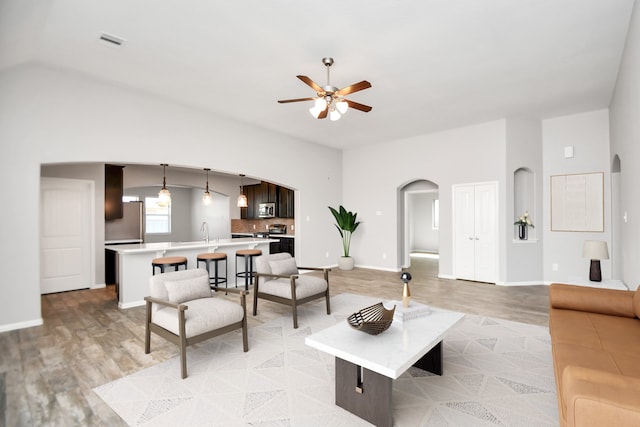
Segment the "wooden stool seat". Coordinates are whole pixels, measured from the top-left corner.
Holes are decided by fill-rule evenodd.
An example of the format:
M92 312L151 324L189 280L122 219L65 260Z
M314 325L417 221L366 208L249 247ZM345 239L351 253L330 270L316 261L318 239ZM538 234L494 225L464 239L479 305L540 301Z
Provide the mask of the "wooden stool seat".
M253 280L255 273L253 267L253 258L262 255L262 251L259 249L241 249L236 251L235 265L236 277L245 279L245 290L249 290L248 289L249 284L253 284ZM238 257L244 258L244 271L238 271ZM236 288L237 286L237 279L236 281Z
M166 257L156 258L152 260L152 272L154 276L156 267L160 268L161 273L164 273L166 267L173 267L177 271L180 265L184 265L185 271L187 268L187 258L180 256L174 256L170 257Z
M202 253L197 255L197 266L199 267L200 263L203 262L205 263L207 272L209 272L209 281L210 285L217 286L222 283L225 283L225 287L227 287L227 257L226 253L216 252L210 253ZM219 262L225 261L225 276L219 276ZM213 261L214 265L214 274L215 275L211 276L210 265Z

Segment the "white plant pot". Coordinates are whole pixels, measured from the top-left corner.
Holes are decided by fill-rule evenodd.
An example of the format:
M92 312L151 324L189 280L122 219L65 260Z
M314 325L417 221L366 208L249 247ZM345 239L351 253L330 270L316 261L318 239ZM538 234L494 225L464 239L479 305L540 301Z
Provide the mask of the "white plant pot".
M353 270L354 266L354 260L351 256L347 257L344 256L339 259L338 266L340 270Z

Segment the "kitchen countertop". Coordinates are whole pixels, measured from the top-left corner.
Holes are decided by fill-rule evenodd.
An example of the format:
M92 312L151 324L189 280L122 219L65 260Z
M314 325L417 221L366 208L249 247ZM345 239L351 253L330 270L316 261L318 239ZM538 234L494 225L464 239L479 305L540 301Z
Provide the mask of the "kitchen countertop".
M295 238L295 234L269 234L269 237L272 238L284 237L285 238ZM240 235L249 237L253 237L255 233L243 232L233 232L232 235Z
M112 245L107 245L107 249L123 254L130 253L137 253L187 249L227 247L238 246L245 246L248 244L260 244L278 241L276 239L268 238L263 238L245 237L247 238L223 239L210 239L208 243L203 240L188 242L169 242L147 243Z

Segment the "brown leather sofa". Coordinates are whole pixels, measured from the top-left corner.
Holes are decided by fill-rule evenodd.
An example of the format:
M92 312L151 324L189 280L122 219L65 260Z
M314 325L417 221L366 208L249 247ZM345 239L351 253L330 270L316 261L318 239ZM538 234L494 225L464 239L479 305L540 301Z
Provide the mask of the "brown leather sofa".
M551 284L549 292L550 306L549 321L560 421L560 426L640 426L640 318L640 291L625 291L560 284Z

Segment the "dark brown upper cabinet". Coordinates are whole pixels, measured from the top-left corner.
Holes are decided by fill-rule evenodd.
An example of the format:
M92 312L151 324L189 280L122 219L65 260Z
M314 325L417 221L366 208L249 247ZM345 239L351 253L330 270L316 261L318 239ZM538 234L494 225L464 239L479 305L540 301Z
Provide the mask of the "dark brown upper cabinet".
M123 217L123 204L122 200L123 196L123 172L124 166L105 164L105 220L119 219Z

